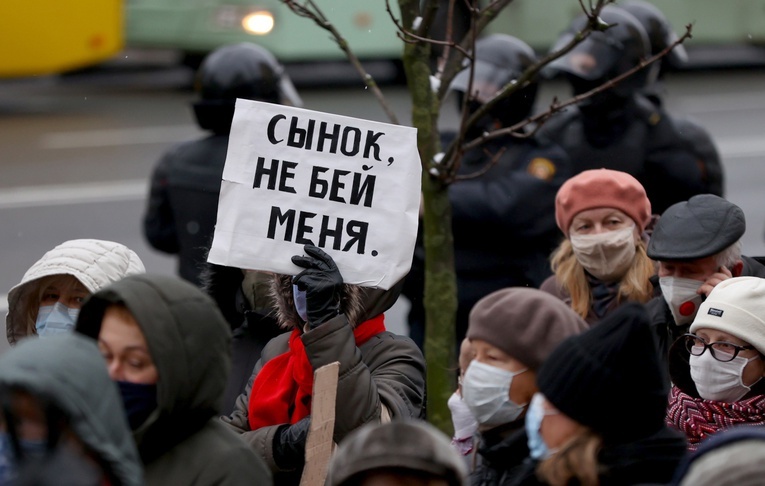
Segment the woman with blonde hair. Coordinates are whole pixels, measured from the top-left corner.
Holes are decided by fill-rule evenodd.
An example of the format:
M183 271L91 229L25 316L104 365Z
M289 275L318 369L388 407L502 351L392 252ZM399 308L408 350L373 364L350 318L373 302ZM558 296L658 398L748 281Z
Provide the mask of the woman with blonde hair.
M629 301L645 303L653 296L654 288L650 280L657 269L646 253L646 242L643 235L651 219L651 204L642 185L632 176L624 172L606 169L596 169L582 172L565 182L556 195L556 223L566 237L551 255L551 266L554 273L539 288L562 299L590 324L605 316L623 303Z

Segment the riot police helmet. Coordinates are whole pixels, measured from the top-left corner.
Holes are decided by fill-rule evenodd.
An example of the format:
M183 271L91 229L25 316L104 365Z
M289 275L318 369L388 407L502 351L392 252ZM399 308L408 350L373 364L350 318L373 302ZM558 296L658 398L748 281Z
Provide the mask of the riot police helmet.
M628 0L620 4L620 7L632 14L643 26L647 33L651 48L651 55L656 55L677 41L678 37L663 12L656 6L644 0ZM688 62L688 54L683 44L676 44L661 61L661 71L680 68Z
M271 52L256 44L244 42L220 47L213 51L205 58L196 74L195 88L201 98L193 105L200 127L218 132L226 132L230 127L235 102L237 98L296 106L302 106L302 102L293 84L284 69Z
M599 20L606 25L604 30L594 30L570 51L545 67L545 74L550 75L564 74L572 85L576 95L587 91L634 68L650 56L651 48L647 33L639 21L630 13L616 5L606 5L600 12ZM641 89L653 81L651 72L645 69L641 69L616 85L612 90L621 95L628 95ZM557 51L565 46L587 26L588 20L585 14L574 19L566 31L562 34L554 45L552 51Z
M472 89L470 87L470 60L466 61L466 68L456 75L449 88L457 94L460 105L467 90L471 89L472 93L470 110L473 111L488 101L507 85L516 81L522 73L537 61L536 53L528 44L512 36L504 34L494 34L481 38L476 42L474 56L474 71ZM538 80L532 79L524 86L495 104L490 111L491 117L500 121L502 126L510 126L528 117L532 110L537 94Z

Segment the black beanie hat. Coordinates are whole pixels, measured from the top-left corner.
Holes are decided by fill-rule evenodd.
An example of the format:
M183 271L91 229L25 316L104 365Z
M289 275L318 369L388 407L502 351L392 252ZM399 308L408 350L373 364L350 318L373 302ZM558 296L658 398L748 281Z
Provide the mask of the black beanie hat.
M539 372L537 382L540 392L560 411L577 422L592 429L610 444L626 443L652 435L663 427L668 395L664 370L658 356L649 326L649 317L644 307L637 303L626 303L584 333L567 338L550 355Z

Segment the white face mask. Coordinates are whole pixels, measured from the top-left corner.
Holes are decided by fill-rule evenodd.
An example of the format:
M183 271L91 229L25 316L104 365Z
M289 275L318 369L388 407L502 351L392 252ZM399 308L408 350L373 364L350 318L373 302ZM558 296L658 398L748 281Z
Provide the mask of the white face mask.
M691 377L696 385L698 393L703 399L724 402L734 402L739 400L751 390L750 386L744 385L742 378L743 370L749 362L760 357L747 358L739 356L728 362L720 362L712 356L710 350L706 350L701 356L691 355L689 361L690 365ZM715 352L721 354L720 350Z
M629 227L617 230L588 235L571 235L570 240L574 253L578 261L590 274L603 281L612 281L617 280L623 276L632 264L636 253L636 246L634 234L634 224Z
M518 405L510 400L509 393L513 377L527 371L527 368L515 373L474 360L468 366L463 380L462 391L463 397L473 415L480 424L490 427L512 422L520 416L524 409L525 405Z
M703 299L701 295L696 293L704 282L698 280L674 277L660 277L659 282L663 297L667 303L676 325L680 326L690 324L693 320Z
M454 438L459 439L464 439L470 437L476 432L478 424L476 419L473 415L463 398L455 391L449 399L447 404L450 410L454 429Z
M37 334L42 337L60 333L70 332L73 331L80 309L76 308L72 309L65 306L63 303L58 302L53 305L42 306L39 308L35 326Z

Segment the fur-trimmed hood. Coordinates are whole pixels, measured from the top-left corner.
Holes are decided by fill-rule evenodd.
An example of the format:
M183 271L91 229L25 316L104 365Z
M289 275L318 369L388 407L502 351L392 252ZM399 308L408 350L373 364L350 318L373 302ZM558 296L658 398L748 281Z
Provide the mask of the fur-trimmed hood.
M386 311L394 305L400 295L404 283L403 279L387 290L365 287L349 284L344 284L344 290L341 299L341 310L346 316L348 320L353 327ZM295 323L301 322L295 307L293 292L292 276L275 274L271 286L272 297L276 303L276 311L277 319L281 327L288 329L294 328Z

